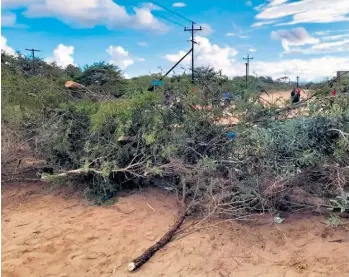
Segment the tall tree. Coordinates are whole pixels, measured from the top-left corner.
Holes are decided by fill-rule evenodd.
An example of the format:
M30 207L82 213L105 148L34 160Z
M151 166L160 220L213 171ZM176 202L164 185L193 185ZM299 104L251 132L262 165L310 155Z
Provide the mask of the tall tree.
M126 83L121 70L116 66L103 62L99 62L89 66L85 66L84 70L80 76L76 78L78 82L93 89L98 89L115 96L122 96L125 92L125 87Z

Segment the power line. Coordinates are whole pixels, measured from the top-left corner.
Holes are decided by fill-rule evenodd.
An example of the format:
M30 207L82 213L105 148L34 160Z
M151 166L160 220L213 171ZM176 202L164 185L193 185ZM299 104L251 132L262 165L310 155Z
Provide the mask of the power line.
M185 25L173 20L166 17L162 15L157 14L156 16L164 19L175 24L185 28Z
M197 23L180 13L173 10L161 4L156 1L149 1L156 5L177 16L183 19L192 23L197 24ZM218 39L222 42L226 43L229 47L231 47L231 43L221 37L218 36L214 34L211 34L211 36L213 36ZM165 17L158 14L155 16L158 16L173 23L178 25L182 27L186 27L185 26L171 19L169 19Z
M172 13L185 20L190 22L194 22L192 20L181 14L163 5L158 3L159 2L153 1L149 1L156 5L166 10L171 13ZM195 21L194 23L196 24Z
M227 43L230 48L231 46L229 45L231 45L230 41L229 43L228 40L224 39L221 37L220 37L213 33L214 34L210 34L210 36L213 36L222 42L226 43L226 45Z

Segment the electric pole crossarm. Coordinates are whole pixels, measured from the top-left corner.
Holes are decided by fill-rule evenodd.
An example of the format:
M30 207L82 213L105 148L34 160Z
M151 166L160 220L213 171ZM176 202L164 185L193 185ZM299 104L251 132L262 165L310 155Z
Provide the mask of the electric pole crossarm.
M36 58L35 57L35 52L42 52L40 50L32 48L33 49L26 49L24 50L30 51L32 55L32 59Z

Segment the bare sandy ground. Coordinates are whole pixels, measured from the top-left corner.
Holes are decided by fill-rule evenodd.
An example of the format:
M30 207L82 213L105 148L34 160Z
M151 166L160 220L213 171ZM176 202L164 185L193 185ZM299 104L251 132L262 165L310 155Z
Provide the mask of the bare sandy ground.
M162 236L174 222L178 208L177 200L166 192L152 189L134 193L124 197L120 197L114 205L101 207L93 206L70 192L56 192L48 191L43 184L7 184L2 187L2 277L64 277L122 277L131 276L150 277L221 276L315 277L328 276L345 277L349 276L349 231L345 227L331 228L322 223L320 217L302 218L289 217L281 225L271 225L271 216L265 216L261 218L262 225L255 226L233 222L218 224L214 222L206 223L207 228L191 233L183 233L161 250L147 263L134 273L127 273L126 268L129 261L140 254ZM341 243L329 241L343 239ZM192 222L187 219L186 226Z
M265 93L261 94L261 98L262 102L273 104L277 104L278 106L282 106L286 103L284 102L289 102L291 98L291 90L287 91L281 91L271 92L267 94ZM301 90L301 101L307 99L309 96L310 98L310 92L307 90ZM267 102L264 101L266 100Z

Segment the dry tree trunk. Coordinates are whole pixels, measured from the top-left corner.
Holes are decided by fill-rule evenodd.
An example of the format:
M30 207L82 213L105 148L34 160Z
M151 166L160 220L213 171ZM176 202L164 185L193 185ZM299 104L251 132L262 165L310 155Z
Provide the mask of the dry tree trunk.
M183 222L185 218L185 212L181 212L177 220L167 233L156 243L152 246L150 247L141 255L128 264L128 271L133 271L139 268L140 267L150 259L155 253L169 242L172 238L175 233L181 225Z
M181 210L176 221L165 235L158 241L153 245L147 249L144 253L132 261L128 264L128 271L132 272L140 267L145 263L159 250L163 247L169 242L180 227L185 219L187 209L185 208L186 192L186 181L184 178L182 181L182 186L183 192L182 197Z

